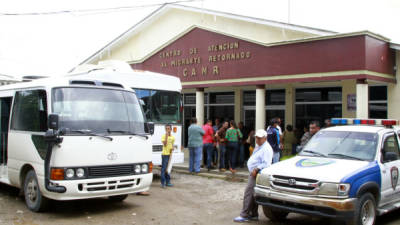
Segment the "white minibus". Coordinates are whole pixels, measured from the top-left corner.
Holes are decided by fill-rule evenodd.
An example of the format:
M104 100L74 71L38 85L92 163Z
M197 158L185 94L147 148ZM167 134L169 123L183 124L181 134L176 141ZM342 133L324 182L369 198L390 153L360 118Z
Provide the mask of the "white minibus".
M83 75L67 76L39 79L34 81L2 86L0 88L0 144L0 182L20 188L24 195L27 207L33 211L44 211L50 199L59 200L69 200L102 197L107 197L115 201L123 201L129 194L148 190L152 181L152 147L150 136L154 131L153 124L146 122L141 105L134 91L126 88L121 84L99 79L95 76L91 78L83 73ZM118 72L106 71L92 71L117 76Z
M109 60L105 61L100 61L98 65L87 64L80 67L76 68L75 72L92 70L95 71L108 70L119 71L118 76L110 73L88 73L89 77L97 76L99 78L123 84L127 88L135 90L137 96L140 100L147 121L154 123L154 133L151 138L153 152L152 157L152 161L154 165L161 165L161 161L162 145L161 138L165 131L165 124L172 124L172 134L175 138L175 146L172 156L170 165L184 162L184 154L182 150L182 119L183 105L181 95L182 86L179 78L172 76L153 72L137 70L133 70L128 63L116 60Z
M172 134L175 138L175 145L171 160L173 164L184 162L184 154L181 147L182 141L182 118L183 106L181 98L181 94L182 86L179 78L167 75L146 71L133 71L135 72L128 76L124 80L124 84L135 90L136 94L141 101L146 120L154 123L154 133L151 138L153 146L152 145L153 152L152 161L154 165L161 165L161 159L162 145L161 138L164 133L165 135L165 124L172 124Z

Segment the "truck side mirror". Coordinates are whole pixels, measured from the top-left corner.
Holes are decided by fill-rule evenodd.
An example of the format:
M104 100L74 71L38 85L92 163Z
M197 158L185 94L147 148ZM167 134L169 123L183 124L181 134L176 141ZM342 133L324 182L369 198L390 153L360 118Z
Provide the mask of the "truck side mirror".
M384 152L384 162L389 162L394 161L398 159L398 155L394 152Z
M148 134L152 135L154 134L154 123L152 122L147 122L146 124L145 122L146 133L150 133Z
M49 114L48 119L48 128L54 130L58 130L59 124L59 118L58 114Z

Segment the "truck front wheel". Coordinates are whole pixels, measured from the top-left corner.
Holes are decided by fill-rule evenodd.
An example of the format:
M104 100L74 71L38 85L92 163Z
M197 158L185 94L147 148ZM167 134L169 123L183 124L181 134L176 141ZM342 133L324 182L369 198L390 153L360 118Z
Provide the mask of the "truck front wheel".
M128 196L126 193L125 195L121 195L111 196L107 197L112 201L117 202L121 202L125 200Z
M354 220L349 222L348 224L355 225L374 225L376 220L376 204L374 196L370 193L366 193L361 196L356 206L356 210L354 215Z
M266 206L263 206L263 211L266 217L269 218L270 221L274 222L278 222L283 220L287 217L288 213L288 212L277 210L272 209Z

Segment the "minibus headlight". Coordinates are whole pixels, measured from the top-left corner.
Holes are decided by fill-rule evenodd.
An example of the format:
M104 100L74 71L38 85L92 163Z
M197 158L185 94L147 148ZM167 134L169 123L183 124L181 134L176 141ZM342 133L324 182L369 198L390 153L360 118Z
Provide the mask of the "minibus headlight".
M70 179L74 177L75 173L73 169L67 169L65 173L66 178Z
M135 165L135 169L134 170L135 174L139 174L141 171L141 166L139 165Z
M147 164L143 164L141 168L142 173L148 173L148 165Z
M79 178L83 178L85 175L85 170L82 168L78 168L76 171L76 176Z

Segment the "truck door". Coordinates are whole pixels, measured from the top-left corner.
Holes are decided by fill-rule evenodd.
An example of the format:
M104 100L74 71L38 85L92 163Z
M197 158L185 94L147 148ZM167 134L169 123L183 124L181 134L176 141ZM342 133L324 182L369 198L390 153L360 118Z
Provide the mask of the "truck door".
M397 201L400 197L399 173L400 167L400 155L398 137L398 132L397 135L393 132L394 133L389 133L385 134L382 144L381 153L381 161L382 165L381 170L382 181L381 186L381 205L389 204L389 203ZM390 159L385 159L384 155L387 153L391 153L393 155L397 156Z

